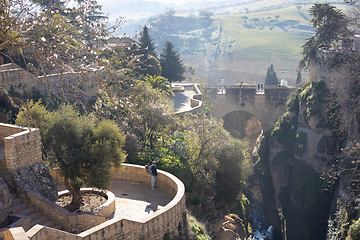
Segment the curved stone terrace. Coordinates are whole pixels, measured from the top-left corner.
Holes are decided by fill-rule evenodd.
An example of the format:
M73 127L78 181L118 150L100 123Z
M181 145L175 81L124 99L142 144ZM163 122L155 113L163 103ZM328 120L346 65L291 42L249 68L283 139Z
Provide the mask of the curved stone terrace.
M139 221L145 217L150 216L157 211L162 209L172 200L172 196L160 189L153 190L148 186L142 183L137 182L118 179L111 179L110 191L115 195L115 214L111 217L120 219L124 218L135 221ZM57 188L59 192L65 190L66 190L65 186L59 183ZM150 175L149 180L150 182Z
M201 97L201 93L199 89L197 84L191 83L172 83L171 87L175 95L172 99L174 103L174 109L176 113L186 112L194 110L202 106Z

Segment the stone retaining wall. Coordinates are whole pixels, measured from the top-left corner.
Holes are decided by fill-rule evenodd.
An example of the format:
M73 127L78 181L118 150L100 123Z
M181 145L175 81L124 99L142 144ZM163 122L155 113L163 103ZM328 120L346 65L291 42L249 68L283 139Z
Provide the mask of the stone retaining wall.
M95 96L99 89L100 85L101 73L87 69L80 73L76 72L67 72L55 74L51 74L44 76L36 76L14 64L6 65L0 65L0 84L5 90L18 97L26 99L38 94L45 96L49 96L53 94L60 98L69 99L75 99L80 97L82 98L89 99Z
M82 239L86 240L95 239L103 240L118 239L136 240L143 239L162 240L165 233L169 233L174 239L186 239L183 235L185 231L186 214L185 213L185 188L183 183L177 178L171 174L158 169L157 187L171 195L173 198L171 202L161 209L150 215L145 217L140 221L134 221L126 219L112 219L76 235L40 225L33 227L27 234L30 239L42 240L49 239L61 239L78 240ZM150 186L150 179L143 166L128 164L123 164L120 169L112 168L112 175L113 179L118 179L139 182Z
M42 160L41 142L41 138L39 129L22 127L13 125L0 123L0 145L4 147L5 155L5 159L0 160L0 170L14 170L21 167L29 166L34 163L41 162Z

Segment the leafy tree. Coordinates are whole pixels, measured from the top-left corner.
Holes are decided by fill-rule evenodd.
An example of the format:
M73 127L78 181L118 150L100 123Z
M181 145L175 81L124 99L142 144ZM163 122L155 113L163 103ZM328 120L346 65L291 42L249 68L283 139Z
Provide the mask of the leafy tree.
M65 7L65 1L59 0L32 0L33 3L39 4L43 11L44 10L50 10L50 11L62 9Z
M157 57L156 49L155 44L153 41L153 40L148 31L148 27L145 25L143 28L142 33L141 31L140 36L139 41L138 39L140 50L139 48L138 54L143 54L146 59L149 55L150 55L154 57Z
M202 10L199 12L199 16L202 18L206 18L204 19L210 18L215 15L214 12L210 11Z
M237 196L242 189L241 181L245 180L246 176L246 153L247 145L242 141L232 138L228 132L218 125L215 121L208 118L203 114L197 115L189 115L185 121L186 128L184 131L184 138L187 151L187 156L192 167L192 173L194 178L190 188L195 190L201 208L206 209L209 203L215 199L222 207L231 205L235 201ZM191 198L193 193L189 193ZM196 207L199 208L198 204Z
M278 79L276 73L273 68L273 64L271 64L267 71L267 73L265 81L265 85L278 85Z
M130 110L134 114L130 120L131 127L140 140L144 145L145 148L147 146L153 149L160 134L172 118L171 114L173 110L171 99L159 90L151 87L147 84L139 81L136 85L131 91L133 105Z
M180 54L175 51L174 49L174 45L170 41L166 41L164 49L163 47L163 51L160 55L160 62L162 69L162 76L168 79L170 83L173 82L181 81L185 79L184 75L185 71L185 68L180 58Z
M298 71L296 82L296 84L298 84L302 82L301 75L301 71Z
M102 118L104 117L114 119L127 135L127 141L124 148L128 153L128 161L132 163L139 163L137 157L144 158L148 158L158 146L158 139L164 138L167 133L167 129L173 121L173 104L170 96L158 88L154 88L147 82L134 80L130 85L135 85L125 89L123 85L115 85L99 97L95 105L96 113Z
M112 164L118 167L125 158L125 154L122 149L125 139L124 135L120 131L116 124L109 120L97 120L93 115L82 115L71 105L62 104L58 111L48 112L39 104L32 104L30 110L33 116L38 116L33 119L39 121L36 125L40 126L42 138L42 142L44 146L44 153L49 164L54 167L59 167L64 178L65 185L72 197L72 201L69 207L70 212L80 208L82 200L80 188L84 183L90 187L95 187L101 189L108 189L111 177L110 170ZM27 124L27 117L20 111L16 124Z
M248 157L246 153L248 145L245 142L231 137L228 137L226 144L223 149L219 149L219 168L216 174L216 180L217 184L216 189L216 200L218 200L219 205L230 208L237 198L243 189L248 170L247 161L246 162L247 157Z
M335 6L331 6L327 3L325 4L314 4L310 10L310 14L314 17L310 20L310 24L315 28L316 28L314 36L307 39L305 43L302 47L302 53L303 57L299 64L300 69L308 68L311 60L315 57L316 49L321 43L327 46L331 44L332 41L345 36L349 35L348 25L349 21L339 8L338 10Z

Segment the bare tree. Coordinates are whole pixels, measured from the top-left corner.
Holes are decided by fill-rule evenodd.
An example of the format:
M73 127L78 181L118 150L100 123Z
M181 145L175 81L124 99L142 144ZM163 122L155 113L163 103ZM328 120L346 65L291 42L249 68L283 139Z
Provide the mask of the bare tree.
M69 96L65 94L69 92L76 95L76 92L83 92L80 86L83 82L92 80L100 82L102 79L99 74L94 74L90 77L85 77L87 72L92 72L94 71L86 67L92 64L107 67L106 63L99 56L102 50L101 47L103 43L122 23L122 19L118 19L114 25L110 27L106 27L106 21L101 18L88 18L97 14L97 5L96 1L84 1L76 7L71 8L67 8L64 2L49 6L45 1L37 1L31 2L23 0L11 0L13 1L1 0L0 5L0 50L1 62L7 62L14 63L19 65L24 77L31 78L40 86L47 86L49 100L51 96L64 100ZM79 73L71 85L72 89L64 89L69 87L69 84L65 83L66 78L62 77L60 82L52 83L48 81L48 74L58 74L63 75L68 72ZM21 108L20 106L26 104L22 99L11 96L9 86L2 84L0 88L10 99L13 106Z

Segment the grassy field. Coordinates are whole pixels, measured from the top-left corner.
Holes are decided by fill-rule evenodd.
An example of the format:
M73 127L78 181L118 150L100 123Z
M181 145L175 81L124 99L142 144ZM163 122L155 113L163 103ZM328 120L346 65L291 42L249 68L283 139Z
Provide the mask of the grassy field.
M255 13L224 15L219 15L215 17L219 21L222 30L220 38L220 45L221 53L217 62L220 63L217 69L218 75L217 77L226 79L228 83L246 82L253 83L264 82L267 69L270 64L274 64L274 68L279 78L287 79L289 83L294 84L297 76L297 65L301 58L301 47L309 36L313 35L314 29L309 24L309 17L308 10L310 6L301 6L300 11L294 6L278 10ZM234 39L235 43L229 50L228 39ZM307 78L307 74L303 74L303 78Z
M192 62L190 58L186 58L186 63L195 66L198 73L209 76L211 83L217 83L222 79L229 84L235 84L240 82L251 83L260 83L265 81L267 69L272 63L279 79L287 79L290 85L295 85L297 73L298 64L302 57L301 52L301 48L307 38L314 35L315 29L309 24L310 16L309 11L311 4L303 5L300 8L294 5L269 11L242 13L244 14L223 14L215 16L212 26L212 38L208 39L208 43L204 43L206 50L205 56L197 57ZM306 81L310 75L306 72L302 72L302 79ZM344 5L335 5L341 9L347 8Z

